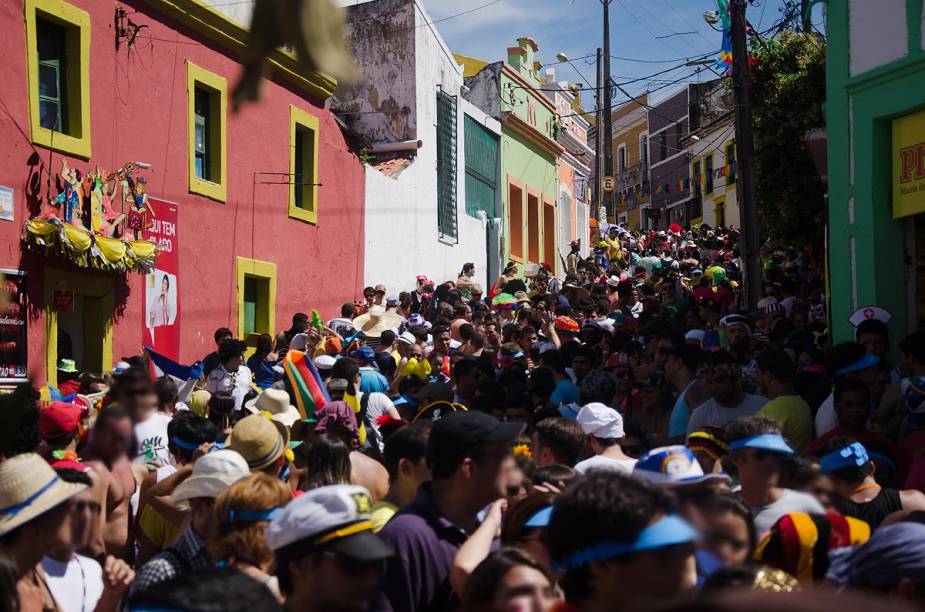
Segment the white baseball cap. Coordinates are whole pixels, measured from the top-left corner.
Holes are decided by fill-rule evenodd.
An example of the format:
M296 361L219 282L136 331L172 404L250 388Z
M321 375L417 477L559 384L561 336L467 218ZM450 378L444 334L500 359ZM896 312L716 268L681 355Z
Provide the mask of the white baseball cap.
M698 343L702 342L705 336L705 331L700 329L692 329L685 334L685 341L693 341Z
M372 501L367 488L354 485L332 485L313 489L288 503L266 528L266 540L271 549L278 550L294 543L305 541L311 547L331 550L349 557L366 561L370 561L388 558L394 554L393 550L373 532L373 524L370 519Z
M193 465L192 474L175 488L171 496L172 502L177 503L200 497L215 498L239 479L250 476L251 472L245 459L238 453L232 450L224 449L211 452L197 459Z
M412 345L416 343L417 339L411 332L405 330L397 339L398 341L408 345Z
M329 370L333 368L336 363L337 359L335 357L325 354L315 357L313 361L315 366L320 370Z
M652 449L642 456L634 466L633 475L656 485L667 486L691 485L714 479L729 481L729 477L724 473L713 473L705 474L691 450L681 444Z
M616 439L625 437L623 419L618 411L600 402L593 402L583 406L575 418L585 434L602 439Z

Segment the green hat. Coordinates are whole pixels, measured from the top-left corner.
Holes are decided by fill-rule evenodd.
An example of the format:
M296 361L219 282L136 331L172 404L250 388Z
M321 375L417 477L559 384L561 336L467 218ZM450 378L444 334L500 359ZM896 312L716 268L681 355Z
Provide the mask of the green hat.
M57 368L58 371L66 373L77 373L78 371L75 361L72 359L63 359L65 358L59 360Z

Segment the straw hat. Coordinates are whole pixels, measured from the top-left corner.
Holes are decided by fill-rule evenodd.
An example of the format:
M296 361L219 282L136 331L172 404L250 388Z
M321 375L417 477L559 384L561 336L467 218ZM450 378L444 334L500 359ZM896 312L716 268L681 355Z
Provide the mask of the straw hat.
M258 472L271 465L283 454L288 446L289 438L289 430L282 423L268 419L259 414L252 414L242 419L236 423L226 441L226 447L239 453L246 461L252 472Z
M289 394L285 391L277 389L269 388L263 391L259 396L245 403L244 406L250 413L255 414L262 412L266 412L270 414L272 419L281 423L288 428L297 420L302 417L298 409L290 404Z
M390 329L394 330L399 328L403 321L402 317L396 313L392 312L388 312L380 306L372 306L366 314L361 315L353 320L353 326L355 330L363 332L364 336L376 338L380 337L382 332Z
M85 484L67 483L60 479L48 463L37 454L32 453L18 455L0 463L0 537L34 519L87 488Z

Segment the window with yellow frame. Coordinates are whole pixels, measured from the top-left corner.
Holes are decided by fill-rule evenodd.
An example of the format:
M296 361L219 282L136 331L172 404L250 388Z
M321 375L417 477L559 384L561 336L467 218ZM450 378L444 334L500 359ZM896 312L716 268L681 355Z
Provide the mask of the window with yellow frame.
M90 76L89 72L90 14L61 0L25 0L25 11L27 74L31 140L35 144L87 159L91 156L90 121Z
M289 165L290 181L288 213L290 217L317 224L318 188L318 136L319 122L317 117L297 107L290 105L290 154Z
M275 334L275 322L277 279L277 268L275 263L247 258L238 256L236 260L237 329L238 337L245 339L251 334Z
M188 131L189 179L189 191L224 203L227 198L227 83L226 79L187 61Z

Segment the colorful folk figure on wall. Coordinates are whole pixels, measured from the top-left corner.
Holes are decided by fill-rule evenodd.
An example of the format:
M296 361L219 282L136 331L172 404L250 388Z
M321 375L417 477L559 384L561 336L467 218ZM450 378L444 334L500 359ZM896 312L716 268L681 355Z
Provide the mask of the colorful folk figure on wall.
M24 223L23 240L27 247L48 254L66 257L78 266L110 271L114 270L147 272L154 267L158 249L155 243L142 237L143 232L152 226L155 211L148 199L147 183L144 177L134 175L136 171L151 168L143 162L130 162L111 173L97 166L82 173L62 160L62 170L56 182L60 190L53 198L49 195L38 214ZM120 201L119 210L113 205Z
M60 176L63 183L63 189L55 196L54 200L55 206L61 209L62 217L65 223L71 224L80 227L84 225L80 222L83 194L82 181L78 170L69 168L66 160L62 160L62 170Z
M126 226L133 231L135 239L139 239L142 231L150 228L153 224L153 219L156 215L148 200L146 189L146 179L143 177L139 177L134 181L132 206L127 215Z

